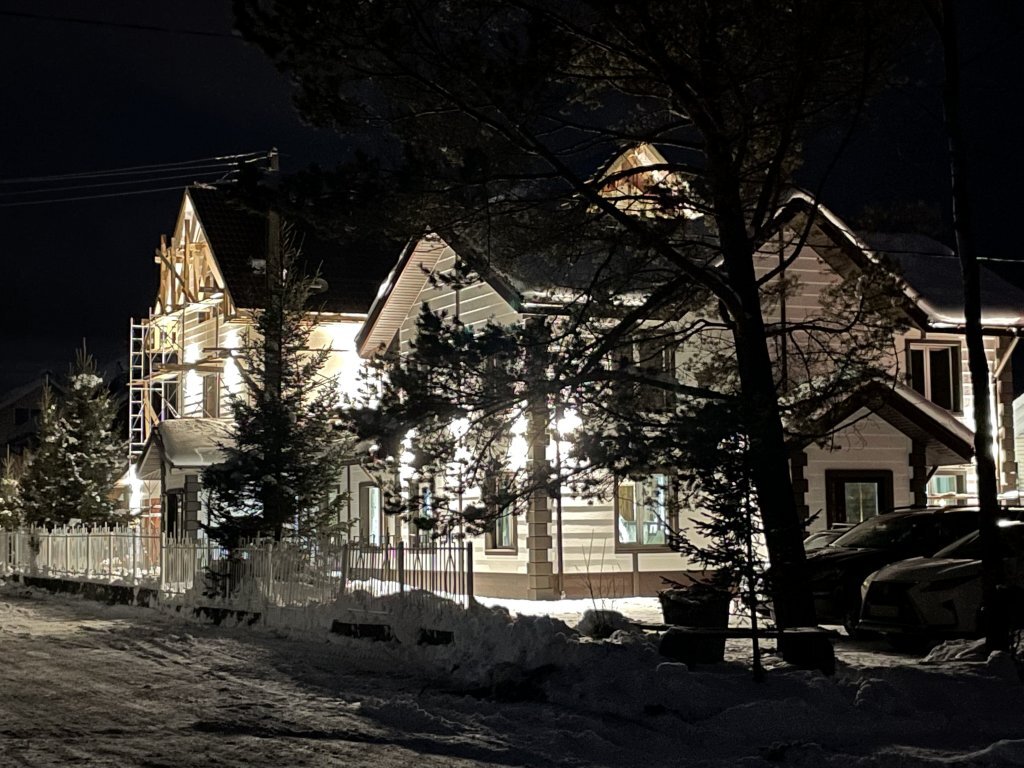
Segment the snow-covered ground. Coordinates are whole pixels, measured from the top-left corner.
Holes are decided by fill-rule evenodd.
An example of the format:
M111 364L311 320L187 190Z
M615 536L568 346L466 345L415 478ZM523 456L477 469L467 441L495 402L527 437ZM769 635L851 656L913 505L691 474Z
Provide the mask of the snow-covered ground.
M731 648L733 662L695 671L662 660L645 636L622 634L612 642L580 641L559 619L526 616L527 606L512 604L522 614L513 621L505 610L480 607L466 614L428 603L394 625L399 642L377 642L332 636L316 622L282 621L279 627L214 627L156 610L107 606L8 586L0 593L0 766L359 766L707 766L853 766L860 768L1024 765L1024 690L1009 657L953 659L966 645L944 647L924 662L841 647L838 675L831 679L772 661L766 683L754 684L742 661L743 646ZM419 646L410 642L409 629L430 617L455 630L451 645Z

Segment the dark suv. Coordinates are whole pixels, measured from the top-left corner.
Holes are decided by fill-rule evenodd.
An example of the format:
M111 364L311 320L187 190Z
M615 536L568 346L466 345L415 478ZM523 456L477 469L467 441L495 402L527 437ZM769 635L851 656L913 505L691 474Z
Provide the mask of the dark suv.
M979 527L978 507L938 507L897 510L871 518L855 526L827 546L807 553L808 573L819 623L843 625L851 635L855 633L861 606L860 586L868 575L888 564L914 556L929 556Z

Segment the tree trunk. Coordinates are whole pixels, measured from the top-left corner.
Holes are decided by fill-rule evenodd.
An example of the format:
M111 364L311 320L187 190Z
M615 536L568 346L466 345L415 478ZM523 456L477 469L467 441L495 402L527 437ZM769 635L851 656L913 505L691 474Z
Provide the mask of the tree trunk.
M708 173L719 232L720 244L730 284L736 292L741 311L734 321L733 331L743 407L743 417L752 456L752 475L764 527L772 574L770 588L778 626L783 627L812 626L817 623L807 579L802 524L797 512L789 468L788 455L773 373L774 369L767 343L753 259L753 244L747 235L742 205L738 195L739 183L733 177L727 161L709 153Z
M980 271L974 247L970 203L968 190L964 141L960 119L960 98L957 24L954 0L942 0L940 33L944 52L945 78L943 96L949 152L954 238L962 270L966 337L975 422L974 444L980 511L980 533L983 557L983 585L982 624L988 650L1006 650L1010 642L1005 606L1000 601L1001 563L997 540L998 492L997 469L993 453L994 433L990 407L991 399L990 377L981 323Z

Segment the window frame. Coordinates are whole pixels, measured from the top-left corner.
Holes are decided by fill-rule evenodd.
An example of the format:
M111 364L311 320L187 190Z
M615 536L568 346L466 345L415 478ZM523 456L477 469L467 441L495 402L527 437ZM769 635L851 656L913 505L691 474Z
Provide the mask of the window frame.
M879 487L879 515L894 508L893 471L888 469L854 469L840 470L825 470L826 500L826 519L828 527L841 523L857 523L862 521L850 521L846 512L844 488L847 483L876 483Z
M613 533L616 553L641 552L672 552L669 542L669 534L677 527L678 513L678 489L675 478L671 472L655 472L638 479L624 478L616 478L613 487ZM643 482L659 476L665 479L664 490L665 494L663 527L665 540L661 543L623 542L620 538L620 507L622 500L620 490L625 484L634 487ZM635 492L632 503L635 517L638 507ZM639 523L634 519L634 524Z
M950 363L951 407L946 409L952 414L963 415L963 399L964 401L962 362L963 349L959 341L907 340L905 353L906 373L905 379L908 386L939 407L946 408L933 399L933 382L930 352L941 350L949 351ZM912 353L921 350L924 367L923 378L924 393L916 389L913 382L915 371L912 361Z
M517 516L512 508L496 509L494 505L489 505L488 513L494 513L494 518L488 528L484 533L484 544L485 554L504 555L518 555L518 539ZM486 493L497 491L496 485L501 482L511 482L514 473L501 471L497 477L489 477L486 481L489 487L484 489ZM509 545L500 545L496 543L498 525L500 520L507 521L509 532Z

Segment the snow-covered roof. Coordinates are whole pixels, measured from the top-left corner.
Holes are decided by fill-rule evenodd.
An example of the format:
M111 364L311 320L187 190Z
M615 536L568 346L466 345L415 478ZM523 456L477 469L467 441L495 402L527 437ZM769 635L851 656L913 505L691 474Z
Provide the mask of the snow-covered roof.
M918 305L927 312L934 325L948 324L959 325L964 324L963 291L960 262L952 250L930 238L915 234L863 233L861 237L867 245L877 253L885 255L919 296ZM980 270L981 285L982 322L986 325L999 326L1024 325L1024 292L983 266Z
M224 457L222 446L233 444L233 439L230 433L230 421L222 419L202 418L182 418L166 420L157 425L139 461L137 472L138 477L151 476L159 470L161 459L172 468L181 470L202 469L222 461Z

